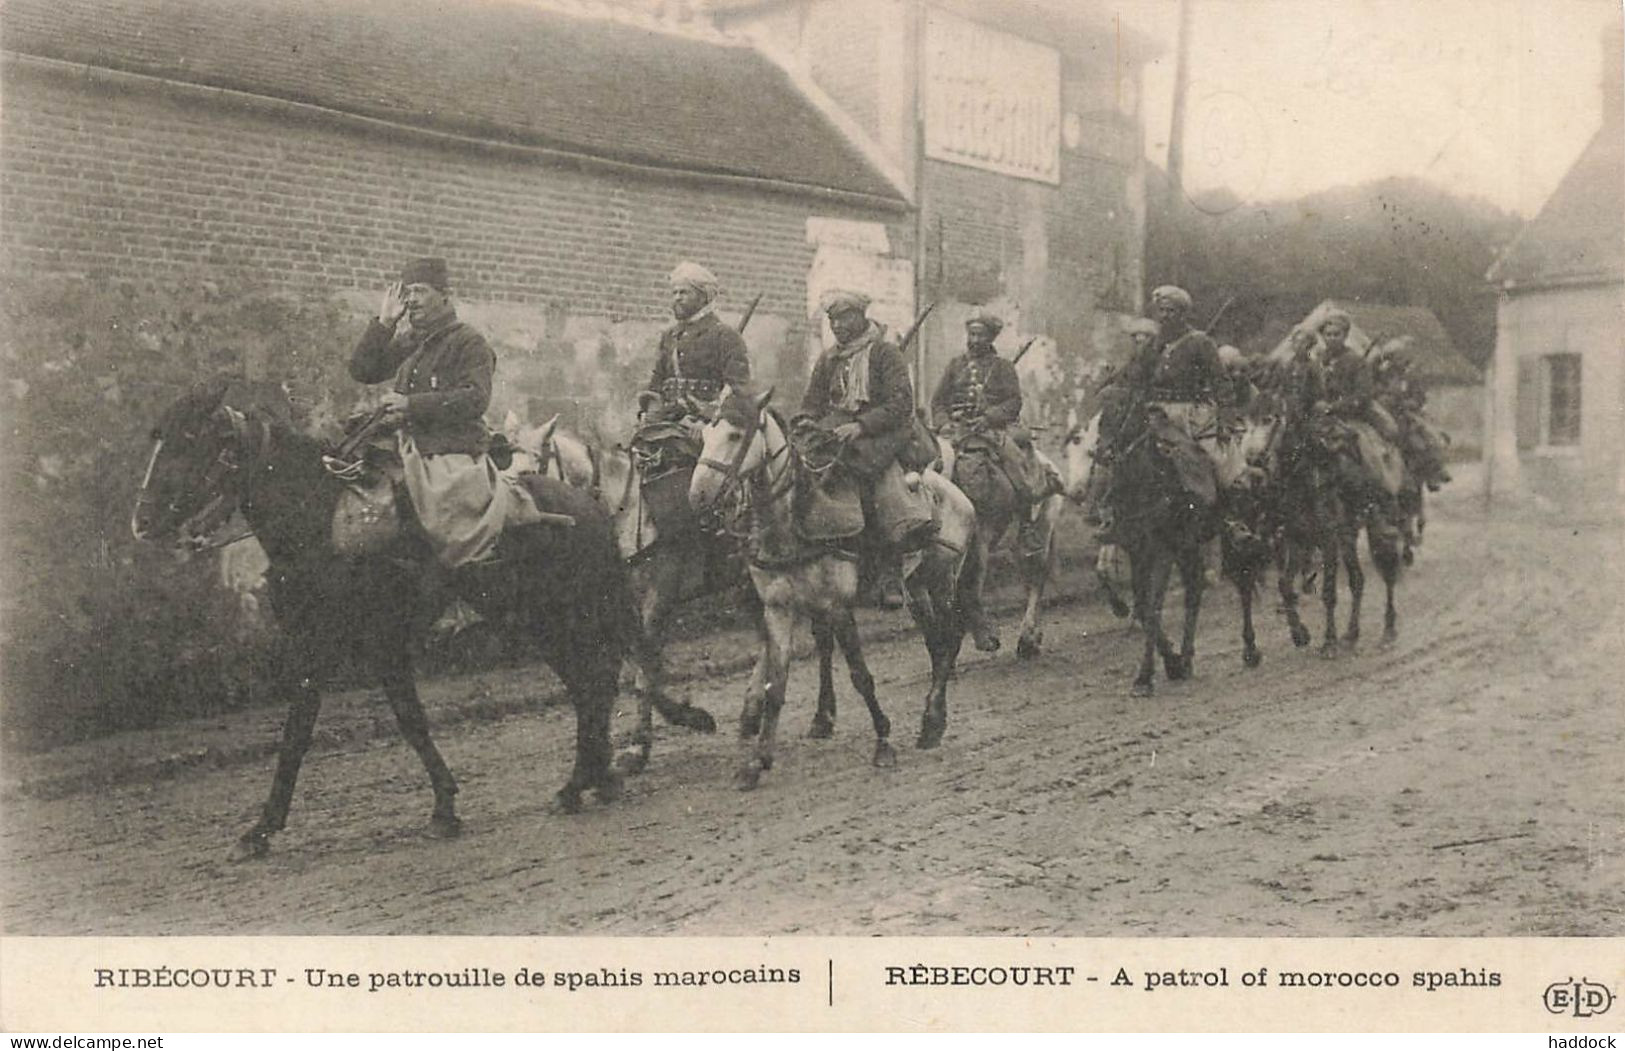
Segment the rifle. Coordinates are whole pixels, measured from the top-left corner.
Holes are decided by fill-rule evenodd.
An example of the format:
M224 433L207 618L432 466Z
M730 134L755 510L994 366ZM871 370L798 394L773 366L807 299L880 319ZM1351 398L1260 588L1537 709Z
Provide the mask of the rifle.
M899 351L904 353L915 337L923 323L934 308L934 302L927 305L917 317L913 324L903 337L899 344Z
M751 301L743 315L737 327L737 332L742 335L755 312L764 294L758 293L755 298Z
M1027 352L1034 344L1038 338L1036 335L1027 339L1020 347L1012 359L1012 365L1018 363Z
M1234 303L1237 297L1233 294L1224 302L1216 313L1210 320L1204 331L1211 333L1214 327L1233 303Z

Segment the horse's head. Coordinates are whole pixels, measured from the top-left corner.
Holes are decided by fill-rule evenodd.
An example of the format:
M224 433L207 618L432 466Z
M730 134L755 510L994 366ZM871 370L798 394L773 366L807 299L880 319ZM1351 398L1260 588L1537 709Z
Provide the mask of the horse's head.
M1065 457L1066 497L1076 502L1085 502L1100 475L1104 472L1096 470L1095 454L1099 446L1101 415L1097 413L1086 421L1075 422L1068 430L1063 440Z
M751 397L732 390L724 400L716 419L702 430L702 449L691 479L689 497L692 507L701 511L714 507L736 480L749 478L766 465L767 457L764 430L767 418L767 408L773 392L770 388L759 396Z
M510 410L504 420L504 431L509 435L515 451L512 469L517 473L535 472L560 477L563 472L559 469L554 437L559 419L558 413L540 425L522 424L515 413Z
M223 402L227 382L219 380L196 386L167 409L150 435L154 443L131 517L131 528L135 538L160 543L199 546L229 520L240 499L244 463L255 453L251 428L244 415ZM260 433L260 452L267 438Z

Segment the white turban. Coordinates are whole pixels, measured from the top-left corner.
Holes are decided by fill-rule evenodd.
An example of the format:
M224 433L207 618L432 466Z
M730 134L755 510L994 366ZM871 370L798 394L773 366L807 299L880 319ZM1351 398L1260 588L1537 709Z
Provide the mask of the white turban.
M691 261L683 261L675 267L670 276L670 283L673 288L691 287L705 295L708 301L715 299L719 293L720 288L718 280L714 274L704 267Z
M1192 307L1192 300L1189 294L1184 290L1175 286L1168 285L1159 287L1153 291L1151 296L1153 303L1168 301L1176 303L1188 310Z

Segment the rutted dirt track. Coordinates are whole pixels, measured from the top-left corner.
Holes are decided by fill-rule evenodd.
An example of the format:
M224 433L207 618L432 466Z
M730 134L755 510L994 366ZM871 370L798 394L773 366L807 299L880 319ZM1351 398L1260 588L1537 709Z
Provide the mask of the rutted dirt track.
M561 709L442 729L438 741L461 781L465 836L447 843L422 837L431 797L417 758L396 739L312 752L286 830L264 862L230 866L223 858L269 787L268 758L45 799L14 795L4 806L4 930L14 934L610 934L1527 935L1625 934L1625 754L1621 533L1617 526L1489 519L1459 500L1437 513L1418 563L1401 584L1401 641L1380 648L1381 583L1371 577L1362 650L1331 663L1290 647L1271 589L1261 604L1262 668L1241 667L1236 596L1226 584L1210 590L1198 640L1197 677L1137 701L1127 694L1139 640L1095 602L1054 610L1039 660L967 652L950 697L950 734L934 753L912 749L927 668L922 644L908 636L869 649L902 760L895 770L871 769L869 720L839 670L841 720L834 741L803 740L817 680L810 661L795 666L779 762L754 794L729 787L738 749L731 735L744 673L717 676L689 688L724 724L713 738L664 729L651 766L616 804L563 818L546 806L567 772L571 722ZM98 742L110 757L131 743ZM1305 609L1318 634L1319 602Z

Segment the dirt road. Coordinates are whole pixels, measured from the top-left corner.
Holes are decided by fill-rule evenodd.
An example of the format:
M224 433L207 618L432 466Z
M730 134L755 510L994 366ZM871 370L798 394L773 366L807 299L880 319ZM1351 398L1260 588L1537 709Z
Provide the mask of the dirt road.
M912 750L927 662L916 638L881 643L870 650L902 759L895 770L871 769L869 720L844 680L836 739L803 740L817 679L810 663L795 668L780 761L754 794L730 788L742 672L710 679L693 690L725 723L714 738L664 730L651 767L616 804L565 818L546 809L568 766L569 719L558 709L443 729L439 743L461 779L465 836L447 843L422 837L431 797L417 758L396 740L322 749L307 762L289 827L263 862L231 866L223 858L269 786L269 760L196 768L51 799L12 797L4 808L4 929L11 934L588 934L1625 935L1625 743L1621 538L1618 527L1486 518L1463 504L1439 512L1400 596L1401 641L1380 649L1380 583L1367 607L1367 645L1337 662L1292 649L1269 594L1262 623L1263 667L1242 668L1234 593L1215 587L1202 619L1195 681L1159 685L1152 701L1128 696L1139 640L1095 602L1056 611L1039 660L968 653L952 693L948 740L934 753ZM110 757L129 742L94 743Z

